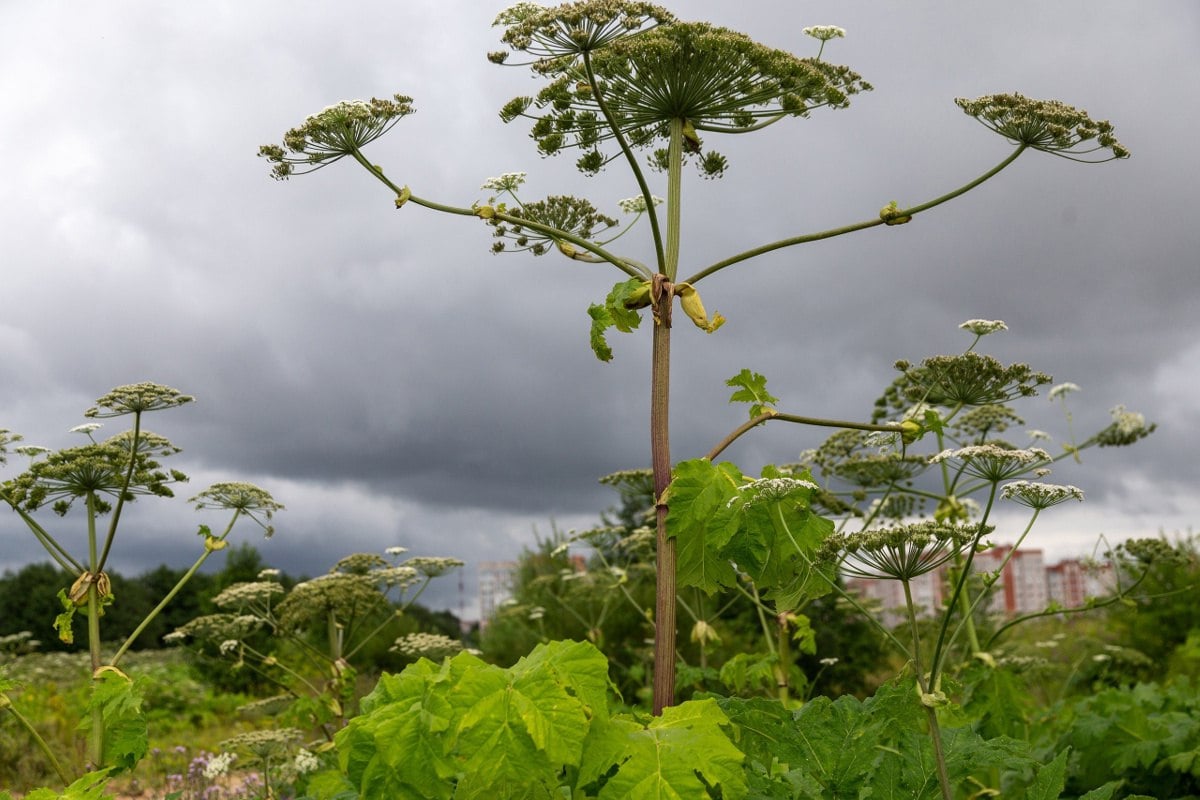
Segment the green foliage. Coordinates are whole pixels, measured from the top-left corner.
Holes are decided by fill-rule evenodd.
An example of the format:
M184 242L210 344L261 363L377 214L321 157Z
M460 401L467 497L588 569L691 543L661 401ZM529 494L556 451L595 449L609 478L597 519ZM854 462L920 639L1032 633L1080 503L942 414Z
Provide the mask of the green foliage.
M106 791L110 769L88 772L73 782L61 793L45 788L35 790L25 795L25 800L101 800L110 796ZM10 795L6 792L0 792L0 800L11 800Z
M439 666L423 659L396 675L385 675L363 703L363 713L336 737L341 766L362 799L389 798L557 797L560 786L574 787L576 797L664 797L697 798L744 796L742 757L723 730L729 720L713 700L688 702L650 720L611 713L608 703L607 659L591 644L559 641L538 647L511 668L502 669L463 652Z
M774 467L766 467L760 480L749 479L728 461L715 465L704 458L678 463L668 493L670 508L666 531L678 541L677 579L680 585L695 586L711 593L720 588L734 588L738 579L733 563L782 610L796 609L804 602L829 592L834 580L832 572L815 566L817 552L824 539L832 533L834 524L812 512L808 506L816 487L812 482L787 476Z
M646 305L648 301L648 289L646 281L637 278L617 283L607 296L603 305L594 304L588 307L588 313L592 320L590 338L592 350L601 361L611 361L613 354L604 334L608 329L615 326L619 332L631 332L639 326L641 318L638 308Z
M1131 688L1104 690L1095 695L1064 704L1057 709L1051 722L1041 733L1045 746L1057 751L1072 748L1066 791L1078 793L1110 781L1121 780L1125 792L1150 794L1160 798L1182 798L1200 794L1200 695L1190 681L1182 679L1171 685L1139 684Z
M105 668L94 679L92 696L86 710L100 715L104 722L103 753L104 763L112 765L117 771L131 769L148 753L148 733L145 715L142 710L142 692L129 677L115 669ZM79 728L86 730L92 723L86 718Z
M738 389L730 396L730 402L742 402L750 404L749 415L751 420L758 417L777 402L778 398L766 391L766 378L762 375L743 368L739 374L726 381L726 385Z

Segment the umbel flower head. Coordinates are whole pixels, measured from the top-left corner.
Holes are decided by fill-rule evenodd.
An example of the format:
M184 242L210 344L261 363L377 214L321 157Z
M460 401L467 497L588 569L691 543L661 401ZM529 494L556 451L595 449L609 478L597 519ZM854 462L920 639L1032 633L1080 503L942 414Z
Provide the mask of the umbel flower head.
M167 455L178 451L163 438L153 434L147 434L153 445L130 454L127 434L121 434L103 442L55 451L31 464L28 470L0 487L0 491L10 504L32 511L51 501L56 514L63 515L68 511L75 499L92 494L96 511L103 513L110 507L104 497L119 498L124 491L124 501L131 501L138 495L174 496L168 484L186 481L188 476L176 470L164 471L152 455Z
M1125 405L1119 405L1111 409L1112 423L1095 436L1100 447L1122 446L1129 445L1151 434L1156 428L1156 424L1152 423L1147 425L1144 415L1140 413L1127 411Z
M402 118L413 113L412 98L397 93L392 99L373 98L369 101L342 101L310 116L300 126L291 129L284 135L283 146L271 144L260 147L258 155L273 163L271 174L276 180L284 180L295 174L304 174L321 168L357 151L386 133Z
M947 449L930 458L930 463L935 464L950 461L958 462L962 472L993 483L1023 474L1039 465L1051 463L1051 458L1048 452L1040 448L1032 448L1022 449L1004 445L998 442L974 445L955 449Z
M952 524L930 521L863 531L849 534L839 533L831 535L823 542L820 559L828 563L840 562L841 571L854 577L871 578L886 578L908 581L936 569L991 531L993 527L974 524Z
M615 154L604 154L599 146L616 135L604 122L607 109L616 127L634 146L653 147L666 141L672 120L683 123L686 152L699 155L702 149L701 133L742 132L757 129L787 116L805 116L818 107L845 108L851 95L872 88L853 71L815 59L805 59L759 44L743 34L702 23L671 23L615 40L591 54L587 65L591 74L576 63L554 62L555 69L540 70L557 76L535 97L517 97L500 111L505 122L524 116L534 120L532 135L544 155L554 154L566 147L577 147L585 152L576 165L588 175L599 171ZM726 166L723 156L709 152L698 159L703 175L718 177ZM654 164L661 166L663 152L655 155Z
M898 361L895 366L902 373L876 402L873 418L877 420L886 417L891 409L903 410L916 403L948 407L1003 404L1015 398L1037 395L1037 387L1051 382L1050 376L1033 370L1026 364L1019 363L1006 366L993 357L971 351L962 354L927 358L915 367L906 361Z
M274 532L274 527L269 524L275 512L284 509L283 505L274 500L270 493L252 484L244 482L218 482L191 499L197 510L208 509L222 509L235 510L257 522L263 528L268 539Z
M515 208L508 209L508 214L515 217L576 235L580 238L590 240L596 232L609 229L617 225L617 220L600 213L588 200L570 196L551 196L543 200L527 203ZM518 223L506 222L493 217L489 220L494 227L493 234L496 240L491 247L494 253L502 252L506 248L505 239L514 242L519 249L531 251L535 255L542 255L558 242L548 235Z
M1087 162L1099 162L1129 157L1130 153L1113 135L1113 126L1107 121L1095 121L1085 112L1055 100L1036 100L1017 94L994 94L971 100L959 97L954 101L969 115L977 119L980 123L1016 144L1076 161ZM1106 150L1112 154L1106 156L1086 157Z
M95 406L84 412L84 416L90 418L106 418L176 407L194 401L194 397L182 394L179 390L152 382L141 382L117 387L98 399Z
M674 16L663 7L643 2L624 2L620 0L591 0L565 4L548 8L529 2L521 2L500 13L494 21L493 26L506 26L500 40L513 49L533 56L535 70L543 72L566 66L582 54L594 51L621 37L650 29L657 25L674 21ZM505 63L510 55L508 51L495 51L487 56L494 63Z
M1020 480L1005 485L1001 490L1001 498L1010 499L1020 504L1036 510L1048 508L1071 499L1082 501L1084 496L1083 490L1071 485L1060 485Z

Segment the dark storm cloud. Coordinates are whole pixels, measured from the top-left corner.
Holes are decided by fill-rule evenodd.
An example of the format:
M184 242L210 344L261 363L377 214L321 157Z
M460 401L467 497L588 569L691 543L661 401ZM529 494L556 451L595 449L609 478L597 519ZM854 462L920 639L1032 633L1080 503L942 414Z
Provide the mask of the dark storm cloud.
M276 185L255 150L334 101L401 92L414 96L418 112L369 149L371 157L424 196L463 206L487 198L481 181L504 171L529 170L528 194L586 193L606 208L636 192L617 164L594 180L575 174L570 157L538 159L522 125L502 126L495 112L507 98L536 89L524 71L487 65L497 4L467 2L361 3L350 20L302 4L217 2L198 7L138 4L101 12L58 3L11 4L0 12L0 134L12 154L1 198L6 313L0 324L0 423L51 447L73 443L66 431L109 386L146 379L176 385L200 401L147 423L186 448L178 458L199 492L209 480L251 479L289 505L263 555L289 571L319 573L348 550L378 550L394 544L471 561L512 556L551 525L583 526L615 498L596 478L648 462L648 332L614 336L615 362L600 364L588 351L586 305L601 300L618 274L554 257L491 256L484 226L409 206L397 212L387 191L351 163ZM952 98L1010 91L1059 99L1111 120L1133 159L1091 167L1032 152L974 192L903 225L779 251L717 274L701 285L706 304L730 320L715 336L678 326L672 379L674 456L697 457L744 418L722 383L745 366L767 375L783 409L820 416L865 417L900 359L961 350L970 340L956 326L967 317L1004 318L1012 330L986 339L982 349L1083 386L1071 403L1079 431L1099 429L1119 402L1160 423L1160 434L1132 449L1098 453L1054 476L1087 489L1087 503L1049 523L1046 546L1060 556L1086 550L1100 529L1120 536L1191 524L1200 472L1185 443L1194 439L1200 332L1193 185L1200 158L1189 143L1200 109L1182 101L1174 75L1200 75L1196 4L1182 0L1136 8L1115 1L999 4L690 3L676 12L746 31L769 45L812 53L803 25L833 23L849 29L825 51L876 85L845 110L782 123L751 137L711 137L732 165L721 182L686 177L684 273L759 243L872 218L891 200L911 205L956 188L1005 158L1010 146L958 110ZM194 512L147 504L129 519L121 569L194 558ZM822 433L770 426L754 431L727 454L749 472L820 443ZM0 568L40 558L12 518L0 520ZM1031 427L1063 432L1061 410L1040 397L1019 409ZM628 254L649 260L646 231L621 240ZM455 586L431 596L452 608L463 602Z

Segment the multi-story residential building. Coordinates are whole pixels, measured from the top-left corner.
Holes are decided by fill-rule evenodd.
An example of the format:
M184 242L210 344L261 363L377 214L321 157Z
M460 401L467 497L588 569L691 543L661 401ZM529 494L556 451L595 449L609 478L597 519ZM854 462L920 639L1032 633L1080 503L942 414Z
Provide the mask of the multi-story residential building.
M488 561L479 563L478 571L480 615L479 620L481 625L486 625L504 601L511 598L513 577L518 566L516 561Z
M975 554L972 569L996 581L987 608L989 612L1008 616L1045 610L1053 600L1065 608L1085 605L1088 598L1102 596L1111 592L1114 578L1112 564L1093 565L1072 558L1047 567L1041 549L1016 549L1003 544ZM854 578L846 582L848 589L880 604L885 624L895 624L904 618L905 597L902 584L895 580ZM947 600L947 571L943 568L919 577L910 583L914 605L920 613L932 613Z
M1009 545L1000 545L975 554L973 568L978 572L991 573L995 576L996 584L989 600L989 610L995 613L1010 615L1044 610L1048 604L1047 574L1041 549L1015 550Z

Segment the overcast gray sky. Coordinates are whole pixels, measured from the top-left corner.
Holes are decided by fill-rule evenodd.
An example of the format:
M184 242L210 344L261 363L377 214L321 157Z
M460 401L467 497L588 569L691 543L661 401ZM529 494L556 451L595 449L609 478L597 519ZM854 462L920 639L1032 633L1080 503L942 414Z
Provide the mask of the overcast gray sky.
M0 425L53 448L82 442L68 431L109 387L147 379L196 395L198 403L146 420L185 449L174 464L193 476L184 498L219 480L252 480L287 505L269 543L248 526L235 539L254 541L269 562L294 572L320 573L342 554L404 544L416 555L452 555L468 561L462 598L452 578L431 600L472 614L476 563L511 556L551 529L587 526L616 498L597 477L648 463L649 329L614 337L614 362L601 364L589 352L587 304L599 301L621 274L553 256L491 255L488 228L410 205L397 213L387 191L351 162L278 184L255 150L332 102L401 93L413 96L418 111L370 148L370 157L421 196L461 206L487 197L482 180L505 171L529 171L524 197L585 193L611 214L636 187L616 164L594 179L574 172L573 156L539 159L523 125L500 122L499 106L538 87L524 69L491 66L484 55L500 45L490 21L505 4L472 0L361 1L346 7L283 0L94 4L48 0L0 5L0 139L8 155L0 195L0 259L5 314L0 319ZM724 271L700 285L706 305L729 318L716 335L677 326L672 392L674 458L697 457L743 418L722 382L745 366L767 375L783 411L865 419L897 360L958 351L970 341L956 326L969 317L1004 319L1012 330L988 338L981 349L1081 385L1071 400L1078 432L1094 432L1121 402L1159 424L1159 433L1132 449L1097 451L1053 477L1085 488L1086 503L1047 511L1031 542L1053 558L1089 553L1101 532L1114 539L1182 530L1196 522L1200 409L1200 226L1196 222L1200 6L1194 0L1010 2L700 2L671 6L681 18L710 20L803 56L816 54L804 25L840 24L849 36L826 47L826 59L852 67L876 87L844 110L784 122L756 135L708 142L731 160L723 181L685 180L683 272L767 241L871 218L891 199L910 206L966 183L1005 157L1011 146L958 110L952 99L1007 91L1062 100L1113 122L1131 160L1086 166L1032 151L983 187L906 225L780 251ZM138 501L114 550L116 569L127 573L195 558L197 514L181 502ZM781 426L758 430L726 454L748 473L819 443L824 434ZM43 559L40 549L13 515L0 515L0 570ZM1041 396L1018 408L1032 426L1065 433L1060 413ZM78 551L84 542L79 518L47 521ZM622 238L623 253L649 260L648 230Z

